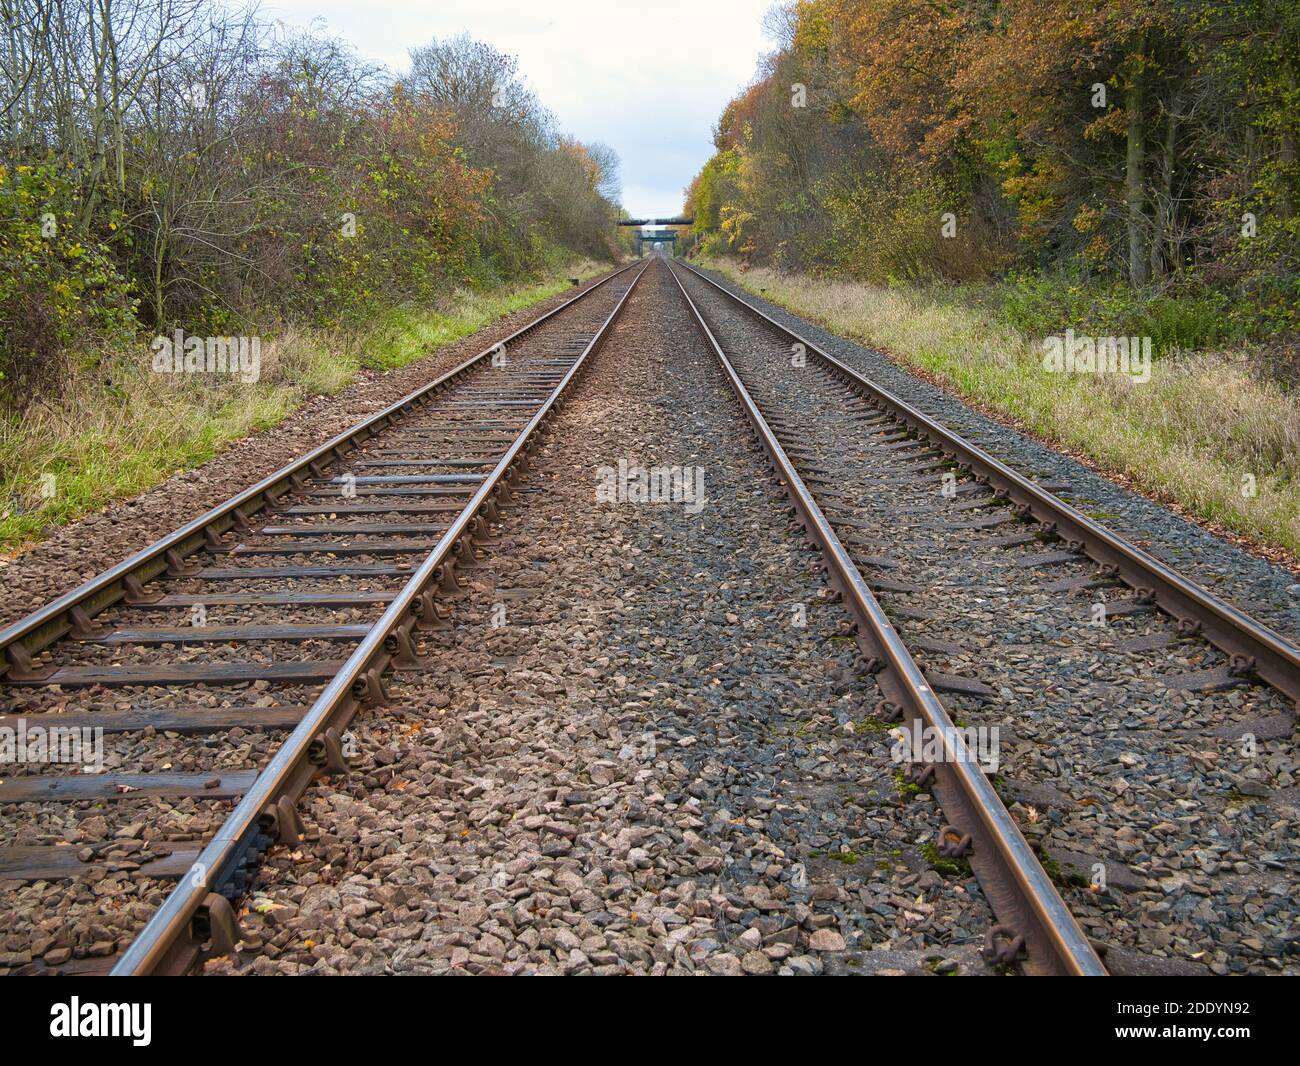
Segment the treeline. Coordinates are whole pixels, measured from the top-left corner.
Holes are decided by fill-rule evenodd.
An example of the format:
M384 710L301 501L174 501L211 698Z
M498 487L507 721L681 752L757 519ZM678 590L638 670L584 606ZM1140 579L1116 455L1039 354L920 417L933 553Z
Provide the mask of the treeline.
M1291 0L800 0L767 16L780 47L764 61L758 80L726 107L715 129L715 154L687 190L704 248L798 269L836 272L872 281L981 280L1015 271L1166 294L1201 294L1212 314L1252 335L1300 327L1300 5Z
M0 389L19 404L60 380L65 352L148 331L266 332L285 320L331 325L365 320L390 305L528 274L563 255L610 256L619 195L617 160L609 149L568 139L519 78L513 60L464 36L413 50L409 71L398 76L362 62L339 40L313 34L286 34L252 10L236 11L210 0L0 0Z

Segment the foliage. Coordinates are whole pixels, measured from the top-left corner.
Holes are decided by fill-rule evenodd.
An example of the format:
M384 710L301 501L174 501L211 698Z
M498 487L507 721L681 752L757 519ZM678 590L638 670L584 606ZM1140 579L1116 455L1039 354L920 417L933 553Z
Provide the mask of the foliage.
M724 108L715 133L716 153L686 191L701 248L766 263L884 283L993 280L1011 270L1007 313L1024 322L1035 300L1048 292L1077 297L1092 321L1138 325L1177 345L1300 330L1300 6L1284 0L1054 0L795 0L769 19L778 44L755 81ZM1043 273L1040 295L1029 277Z
M77 348L96 356L120 343L122 329L272 336L291 322L331 326L365 323L387 309L467 287L490 287L541 274L556 250L610 258L618 195L617 160L609 149L566 138L519 78L512 59L465 37L414 50L410 70L398 76L363 63L342 42L317 34L289 34L252 13L199 0L114 0L6 0L6 35L0 41L0 153L13 162L0 182L0 266L4 266L0 398L22 408L67 376L66 353ZM41 218L56 217L57 235L41 236Z
M1188 350L1235 344L1245 339L1247 329L1232 319L1227 295L1198 286L1188 286L1186 292L1134 290L1121 280L1086 279L1077 272L1073 275L1018 273L995 286L991 295L1004 321L1032 337L1058 334L1068 327L1093 336L1150 336L1156 357L1181 349Z
M106 246L85 240L75 229L71 183L52 165L21 165L12 168L0 167L0 384L19 391L48 386L58 369L61 349L87 332L121 339L132 334L134 304Z

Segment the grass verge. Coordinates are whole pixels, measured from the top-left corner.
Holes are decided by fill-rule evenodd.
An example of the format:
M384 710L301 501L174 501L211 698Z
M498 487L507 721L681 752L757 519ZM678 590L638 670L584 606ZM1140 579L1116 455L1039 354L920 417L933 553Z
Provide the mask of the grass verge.
M111 502L149 489L175 473L206 463L232 441L275 426L311 396L336 394L353 381L361 368L396 369L466 336L497 319L569 288L568 277L590 277L608 268L587 260L559 271L541 282L481 292L455 291L436 309L393 308L363 332L323 331L292 327L263 343L260 379L254 383L196 375L152 374L149 348L143 340L136 352L118 352L101 359L98 371L71 379L60 397L35 404L20 414L0 410L0 551L12 553L38 541L51 528L69 523Z
M886 351L905 367L915 368L983 408L1095 464L1101 471L1121 477L1143 492L1182 507L1190 515L1300 560L1300 395L1260 375L1248 349L1156 352L1150 380L1142 384L1123 374L1052 373L1043 368L1041 341L1001 321L996 313L946 289L891 288L790 275L724 258L706 263L747 289L837 334ZM1076 323L1062 321L1057 331L1086 332Z

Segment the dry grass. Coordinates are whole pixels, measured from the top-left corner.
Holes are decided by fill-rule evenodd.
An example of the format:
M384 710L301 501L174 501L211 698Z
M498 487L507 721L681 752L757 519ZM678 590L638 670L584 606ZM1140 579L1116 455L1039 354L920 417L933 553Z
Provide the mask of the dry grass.
M1040 338L1030 338L996 321L991 314L942 293L808 279L722 260L710 263L742 286L838 334L887 350L902 363L922 370L987 409L1008 417L1034 434L1088 457L1101 469L1126 478L1143 491L1178 504L1192 514L1300 558L1300 396L1258 376L1246 351L1157 353L1150 381L1140 384L1121 374L1055 374L1042 369ZM1253 480L1255 496L1242 494Z
M69 382L60 398L30 406L20 418L10 413L0 419L0 490L6 505L0 512L0 544L9 549L33 541L48 526L66 523L117 498L138 494L172 474L210 460L227 442L276 425L310 395L336 392L352 380L358 365L355 355L339 352L337 338L293 330L263 345L261 378L255 383L197 375L152 374L150 350L142 343L137 353L117 353L109 364L108 384L100 375L83 374Z
M152 355L144 339L134 351L112 353L101 361L102 371L68 380L62 396L30 407L21 415L0 410L0 550L13 550L35 542L47 528L67 523L116 499L138 494L174 474L209 461L232 441L275 426L310 396L336 393L352 382L361 366L399 367L469 334L497 318L568 288L568 276L589 277L606 267L588 261L565 269L543 283L494 292L450 294L441 309L393 311L361 335L291 327L262 343L260 380L245 384L236 377L151 373Z

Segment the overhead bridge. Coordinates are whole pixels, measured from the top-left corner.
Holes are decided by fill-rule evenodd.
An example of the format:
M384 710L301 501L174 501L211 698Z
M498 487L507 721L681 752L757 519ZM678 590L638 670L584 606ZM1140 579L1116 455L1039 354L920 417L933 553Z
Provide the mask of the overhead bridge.
M676 255L678 235L675 231L662 232L646 234L647 233L638 234L636 238L638 245L638 256L643 255L645 245L671 242L673 246L673 254Z
M694 225L695 218L679 217L671 218L630 219L620 220L617 224L621 226L649 226Z
M642 232L636 236L638 247L638 256L643 255L645 245L669 242L673 244L673 253L676 254L679 235L675 230L672 231ZM621 220L618 224L622 226L635 226L639 227L656 226L688 226L694 224L694 219L685 217L636 219Z

